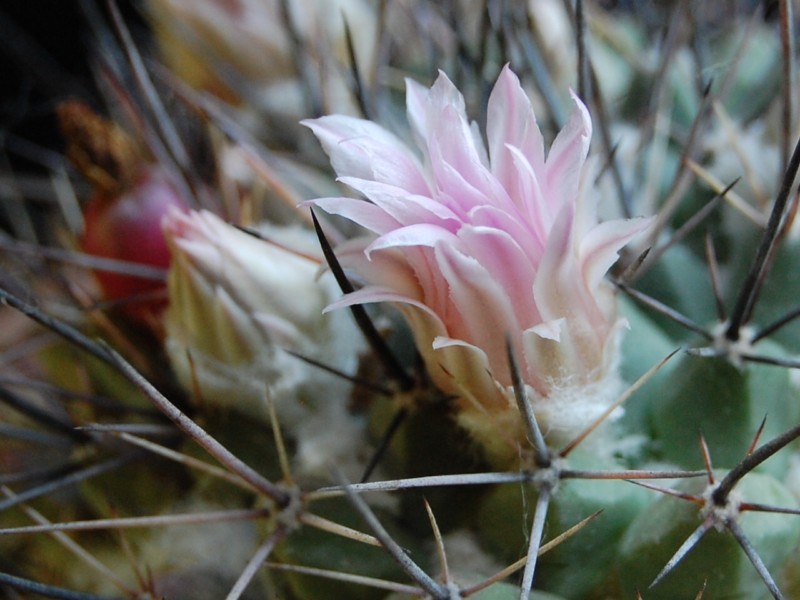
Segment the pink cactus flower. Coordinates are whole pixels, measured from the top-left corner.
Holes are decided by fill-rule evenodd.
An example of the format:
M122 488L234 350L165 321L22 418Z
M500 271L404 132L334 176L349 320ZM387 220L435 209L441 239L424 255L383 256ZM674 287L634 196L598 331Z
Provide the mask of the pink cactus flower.
M617 317L614 293L604 276L617 259L619 250L650 223L645 219L598 222L591 173L586 161L591 139L591 121L586 107L573 94L574 110L547 153L530 102L514 73L506 66L499 77L488 102L486 140L466 116L463 96L443 73L429 90L414 81L407 81L407 115L419 153L375 123L343 116L328 116L304 122L318 137L341 181L367 199L323 198L313 202L325 211L348 218L373 233L338 246L340 262L365 285L331 305L329 309L360 303L390 302L405 316L433 382L446 394L454 396L457 419L484 448L488 456L502 461L514 457L525 435L512 390L505 338L509 336L536 414L551 444L569 438L596 419L613 401L620 389L618 367L620 333L626 322Z

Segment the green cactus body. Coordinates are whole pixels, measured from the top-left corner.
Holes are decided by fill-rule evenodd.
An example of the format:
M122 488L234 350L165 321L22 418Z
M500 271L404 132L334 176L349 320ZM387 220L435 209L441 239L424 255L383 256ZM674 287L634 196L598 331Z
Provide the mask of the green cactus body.
M663 495L635 518L619 544L619 571L625 598L635 598L638 589L649 600L694 598L705 585L703 600L726 598L755 599L769 596L752 565L730 533L713 529L689 552L673 571L652 588L648 588L662 568L685 540L701 523L698 506L694 503ZM785 519L779 514L756 513L748 511L738 517L741 527L769 570L777 569L792 555L800 534L800 522L796 519ZM769 475L752 473L740 482L737 491L745 501L794 508L798 503L784 486ZM698 494L704 490L705 480L697 479L678 485L681 491Z
M628 524L646 506L648 499L645 490L617 481L566 480L559 485L549 511L545 539L555 537L599 510L601 514L578 535L540 557L535 583L536 587L569 598L599 597L614 592L615 585L612 574L615 567L615 557L608 549L616 547ZM480 539L495 555L508 562L515 560L526 553L532 506L537 502L535 490L513 485L503 485L493 490L482 503L476 521ZM598 460L581 451L570 459L570 468L609 470L608 462Z
M767 440L781 433L800 418L800 407L787 370L765 365L749 364L739 369L724 358L707 358L687 356L680 359L673 371L668 385L653 400L653 430L663 458L688 469L701 468L703 463L699 443L699 435L704 437L710 449L712 463L715 467L728 468L739 462L748 450L762 421L767 418L762 439ZM776 476L783 477L789 455L778 455L760 467ZM761 342L758 347L762 350L768 346L777 353L781 350L768 342Z

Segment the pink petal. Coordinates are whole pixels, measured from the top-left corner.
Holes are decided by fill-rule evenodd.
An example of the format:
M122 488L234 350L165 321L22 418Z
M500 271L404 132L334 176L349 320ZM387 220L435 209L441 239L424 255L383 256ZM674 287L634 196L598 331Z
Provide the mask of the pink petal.
M474 208L492 203L484 194L469 183L457 169L442 160L437 147L433 147L431 156L432 170L437 190L435 199L444 204L456 214L459 219L466 220L467 212Z
M453 230L457 229L459 222L455 213L443 204L427 196L410 194L407 190L383 183L349 177L342 177L340 181L367 197L380 210L392 217L395 227L409 225L420 222L435 224Z
M580 245L581 266L584 279L589 290L594 290L611 267L617 261L619 250L632 240L636 236L646 230L652 224L653 219L638 218L638 219L608 221L597 225L584 236Z
M429 89L412 79L406 77L406 95L407 117L413 135L416 142L421 149L427 147L427 120L426 111Z
M431 133L439 119L442 112L448 108L452 108L466 120L466 112L464 98L444 72L440 71L431 89L426 88L414 80L406 79L406 100L408 120L415 138L421 149L425 149L435 136Z
M334 115L301 122L314 132L326 152L330 157L332 166L339 176L352 176L364 179L373 179L402 187L413 193L430 193L423 170L418 160L401 140L383 128L369 121L341 115Z
M486 354L496 376L502 381L509 381L505 344L505 335L515 336L522 329L514 313L512 304L506 292L477 260L458 251L452 246L440 244L435 249L436 258L442 275L449 285L451 301L455 312L444 317L449 335L480 347Z
M551 231L534 284L534 297L543 321L552 321L571 314L580 291L581 282L575 280L576 273L569 273L576 270L576 259L572 246L572 227L574 208L568 204L560 213Z
M506 64L499 76L488 101L487 114L487 135L492 171L504 187L509 190L515 188L516 172L510 160L508 146L516 148L525 158L535 172L544 173L544 143L529 100L515 75Z
M438 120L445 111L449 109L453 109L454 113L463 117L466 123L466 108L463 96L453 83L443 71L440 70L436 80L428 92L426 100L425 128L429 133L436 125Z
M525 331L532 333L541 338L558 342L560 341L562 329L566 323L566 321L563 317L552 321L543 322Z
M533 266L537 268L544 251L544 239L539 240L539 233L533 230L526 221L496 207L489 205L483 205L471 209L469 213L469 221L474 225L494 228L507 232L518 244L523 250Z
M479 262L507 294L521 327L529 327L541 321L533 296L533 288L536 270L519 244L505 231L493 228L468 226L461 229L458 236L469 250L469 254Z
M456 392L474 410L487 414L506 403L499 390L487 356L481 348L458 339L438 335L433 341L433 359L440 369L433 369L431 374L435 381L443 390Z
M400 225L398 221L379 207L365 200L342 197L336 198L320 198L305 204L311 204L317 206L329 214L342 216L373 232L380 234L393 230Z
M379 237L365 249L365 253L368 257L377 250L407 246L420 246L433 247L439 243L452 244L459 244L458 239L455 234L441 227L426 223L421 223L400 228Z
M572 93L575 107L570 116L567 123L558 134L551 147L546 160L546 185L547 193L552 195L549 199L552 211L557 212L565 202L574 202L578 195L579 184L581 171L587 155L590 143L592 130L591 120L585 105Z
M463 113L459 113L453 106L446 106L438 116L438 120L432 128L433 136L428 145L431 168L441 189L452 192L447 183L452 178L452 172L457 173L460 179L477 192L482 199L482 203L488 203L507 208L513 206L506 191L490 171L485 161L485 149L481 140L475 141L472 129Z
M540 171L538 175L533 166L525 157L520 150L514 147L507 147L516 175L512 189L516 192L511 194L515 199L520 211L530 226L530 230L537 240L539 246L543 247L554 219L554 215L542 189L539 177L544 171Z
M371 285L344 296L340 299L332 303L325 308L323 312L327 312L355 305L384 302L390 302L410 305L426 313L435 320L440 321L439 316L427 306L423 303L419 301L404 295L391 288ZM446 329L442 325L440 333L443 333Z
M346 270L355 272L358 276L355 280L361 280L377 287L385 287L394 289L398 293L415 299L424 300L424 292L417 274L408 259L407 253L402 253L389 250L375 254L368 258L365 254L365 250L374 238L363 237L347 241L336 248L336 254L340 263Z

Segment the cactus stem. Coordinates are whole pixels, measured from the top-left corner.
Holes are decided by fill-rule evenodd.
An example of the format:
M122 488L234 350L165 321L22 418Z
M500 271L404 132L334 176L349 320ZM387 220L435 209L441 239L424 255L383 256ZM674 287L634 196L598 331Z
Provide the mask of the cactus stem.
M765 506L754 503L744 503L733 488L742 477L768 458L800 436L800 426L794 428L753 451L765 423L763 420L746 457L717 484L714 480L710 455L705 439L701 436L700 442L709 480L709 484L700 496L688 494L642 482L631 481L632 483L702 505L700 513L704 520L684 542L649 586L650 589L656 585L678 565L712 527L720 531L727 529L740 545L774 598L779 599L784 598L762 560L744 534L737 521L740 514L746 510L790 514L800 514L800 510Z

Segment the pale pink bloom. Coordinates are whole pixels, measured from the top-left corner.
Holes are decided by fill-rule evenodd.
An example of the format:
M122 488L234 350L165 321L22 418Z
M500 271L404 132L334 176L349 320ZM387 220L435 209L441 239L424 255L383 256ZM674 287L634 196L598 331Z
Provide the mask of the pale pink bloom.
M343 116L329 116L306 122L320 140L342 182L368 199L326 198L314 201L318 207L356 222L374 233L339 246L337 253L343 265L365 285L330 307L390 301L407 319L431 377L444 393L456 396L456 416L494 458L510 457L515 452L523 431L513 395L504 339L509 335L536 412L551 441L573 435L605 410L618 392L619 333L625 322L617 317L614 293L603 277L617 258L619 249L647 226L648 220L618 220L598 224L590 174L585 164L591 138L591 121L585 106L573 95L574 111L547 153L529 101L517 78L507 66L501 73L488 102L486 146L476 125L467 120L463 97L443 73L429 90L413 81L407 81L407 114L419 153L375 123Z

